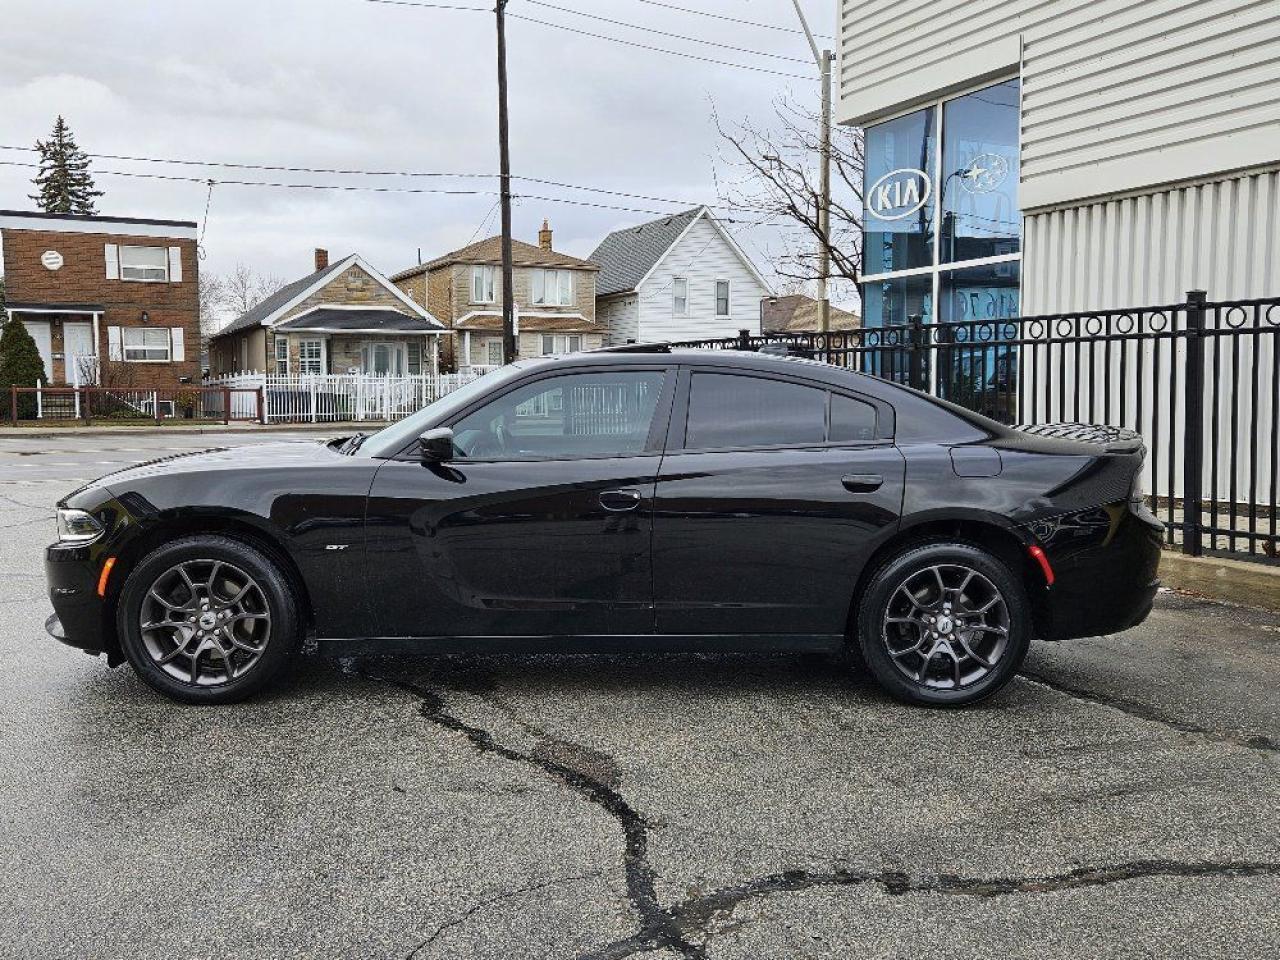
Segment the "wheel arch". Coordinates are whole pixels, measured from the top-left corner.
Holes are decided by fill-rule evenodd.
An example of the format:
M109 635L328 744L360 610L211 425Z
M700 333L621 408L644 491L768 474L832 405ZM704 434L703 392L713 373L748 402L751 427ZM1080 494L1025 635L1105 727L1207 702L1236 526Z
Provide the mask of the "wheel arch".
M1026 550L1034 541L1001 515L972 511L932 512L904 521L897 532L878 546L861 567L849 603L846 622L846 637L855 636L856 614L864 592L877 571L891 558L910 548L932 542L966 542L987 550L1008 564L1023 584L1038 634L1045 617L1045 587L1043 575Z
M164 543L183 537L201 535L218 535L238 540L258 550L278 565L299 598L304 629L310 631L314 629L314 613L309 591L300 569L277 533L240 516L176 513L162 516L150 522L123 546L117 554L103 608L103 633L109 661L113 667L124 660L116 625L116 610L124 585L135 568L151 551Z

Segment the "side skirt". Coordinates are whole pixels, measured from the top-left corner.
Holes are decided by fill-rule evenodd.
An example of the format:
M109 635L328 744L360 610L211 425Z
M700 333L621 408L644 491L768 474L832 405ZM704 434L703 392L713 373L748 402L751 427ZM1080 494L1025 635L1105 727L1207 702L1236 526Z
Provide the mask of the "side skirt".
M424 656L467 654L571 654L596 655L658 653L764 653L787 652L836 652L844 646L844 635L785 634L781 635L641 635L538 636L486 636L407 638L319 638L316 642L316 654L328 657L364 655Z

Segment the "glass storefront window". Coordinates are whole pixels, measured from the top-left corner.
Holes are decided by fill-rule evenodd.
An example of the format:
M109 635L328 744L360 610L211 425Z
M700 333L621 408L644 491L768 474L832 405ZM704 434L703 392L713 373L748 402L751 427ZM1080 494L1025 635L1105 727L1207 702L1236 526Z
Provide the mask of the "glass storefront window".
M943 175L940 187L942 216L940 259L944 262L965 261L1019 252L1021 218L1017 202L1019 114L1019 81L1008 81L946 102L943 109Z
M933 259L933 250L935 138L934 108L927 109L868 128L865 135L864 172L864 274L877 274L929 265Z
M869 327L885 327L904 326L915 316L919 316L923 323L932 323L934 319L932 274L917 275L866 282L863 287L864 315L877 318L876 323L865 323ZM909 382L910 364L903 331L888 331L864 342L869 349L863 356L863 371L883 378L905 383Z
M941 396L1004 422L1015 421L1018 348L1007 342L1018 335L1013 326L998 321L1019 316L1018 261L1010 261L945 271L941 274L939 313L941 322L953 324L936 330L937 358L936 389Z

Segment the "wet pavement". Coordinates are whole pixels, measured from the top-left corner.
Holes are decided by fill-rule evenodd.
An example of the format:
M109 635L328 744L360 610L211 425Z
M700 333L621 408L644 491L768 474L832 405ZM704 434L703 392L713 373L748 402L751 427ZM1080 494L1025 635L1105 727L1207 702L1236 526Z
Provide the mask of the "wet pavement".
M1119 636L1033 646L1024 676L979 710L915 710L890 701L869 681L819 657L480 658L307 660L267 695L233 708L185 708L157 697L130 673L45 639L41 548L52 536L52 504L83 478L178 448L263 441L262 435L0 438L0 904L0 957L702 957L711 958L838 957L1276 957L1280 945L1280 617L1166 594L1146 624Z

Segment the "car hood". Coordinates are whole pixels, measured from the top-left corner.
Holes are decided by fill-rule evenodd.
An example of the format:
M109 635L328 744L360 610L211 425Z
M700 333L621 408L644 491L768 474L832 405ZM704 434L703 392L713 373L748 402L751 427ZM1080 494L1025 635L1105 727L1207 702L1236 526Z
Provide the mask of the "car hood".
M343 455L337 452L332 439L318 440L307 439L232 447L216 447L203 451L179 454L147 461L100 477L75 492L104 487L116 492L127 489L134 482L162 476L231 470L239 472L316 464L330 462Z

